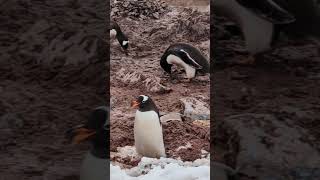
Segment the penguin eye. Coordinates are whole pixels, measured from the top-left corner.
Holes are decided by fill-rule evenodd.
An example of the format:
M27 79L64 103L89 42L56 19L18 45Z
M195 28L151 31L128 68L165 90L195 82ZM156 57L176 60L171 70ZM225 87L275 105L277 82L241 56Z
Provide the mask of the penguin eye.
M147 101L143 100L142 103L145 103Z

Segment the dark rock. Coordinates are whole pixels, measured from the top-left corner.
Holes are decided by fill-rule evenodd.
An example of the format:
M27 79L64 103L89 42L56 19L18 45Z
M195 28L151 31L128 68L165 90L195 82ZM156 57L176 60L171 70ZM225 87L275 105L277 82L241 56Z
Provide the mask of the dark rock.
M285 123L281 121L274 116L269 114L258 114L248 113L229 117L224 120L229 126L233 130L237 132L240 138L239 143L240 147L237 159L237 165L241 173L248 174L252 176L259 177L259 179L277 179L282 180L289 179L290 175L290 170L298 166L309 168L320 167L320 155L318 151L314 149L311 145L301 139L305 136L305 132L302 129L290 127Z

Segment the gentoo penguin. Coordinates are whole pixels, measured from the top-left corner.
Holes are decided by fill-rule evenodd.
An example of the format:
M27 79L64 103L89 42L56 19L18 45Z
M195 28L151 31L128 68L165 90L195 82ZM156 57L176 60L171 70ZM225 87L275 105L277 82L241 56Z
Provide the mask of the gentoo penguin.
M78 144L82 142L87 140L91 142L91 148L83 160L80 172L80 180L106 180L108 176L108 162L109 156L107 135L109 127L109 110L106 106L101 106L94 109L90 116L88 120L84 125L80 125L73 128L67 131L67 136L73 143Z
M173 65L174 64L178 66L183 67L186 73L186 77L190 80L195 77L198 72L203 74L211 72L210 71L210 66L208 61L200 51L194 47L188 44L184 43L176 43L171 45L166 49L166 50L162 56L160 62L161 67L168 73L171 74L171 69Z
M251 63L255 61L254 56L265 51L270 50L278 38L281 31L286 29L288 33L293 31L297 32L312 33L316 35L316 33L320 34L320 26L318 22L320 21L319 3L315 0L306 0L304 1L298 0L228 0L213 0L212 3L214 11L218 14L228 17L236 22L241 28L245 41L247 49L251 56L248 60L243 63ZM317 26L317 30L313 30Z
M152 99L148 96L144 95L141 95L131 102L131 107L137 108L135 116L134 127L134 134L135 146L138 153L143 156L148 157L155 158L166 157L163 139L162 126L160 121L159 112L155 104Z
M127 37L122 31L120 27L115 21L111 21L110 26L110 35L111 37L115 36L123 49L126 50L128 49L129 42Z

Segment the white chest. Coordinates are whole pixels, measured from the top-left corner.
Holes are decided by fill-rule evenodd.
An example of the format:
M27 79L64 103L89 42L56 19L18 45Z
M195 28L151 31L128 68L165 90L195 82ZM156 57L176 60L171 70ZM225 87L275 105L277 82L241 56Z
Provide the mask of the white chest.
M163 157L165 156L165 152L163 140L162 128L160 124L158 115L156 112L152 111L145 112L141 112L137 110L135 118L134 128L134 132L135 146L137 150L138 153L144 156L151 157Z
M246 41L246 46L249 52L254 53L259 53L267 50L271 47L270 46L272 40L273 32L273 24L270 22L256 15L255 14L244 7L239 5L240 4L236 3L238 5L234 5L233 10L238 13L237 14L237 18L239 23L241 24L243 33Z
M111 29L110 32L110 36L113 37L117 35L117 31L115 29Z
M194 68L191 66L185 63L182 59L177 56L173 55L169 55L168 57L167 55L167 63L170 64L176 64L176 65L184 68L185 69L187 78L191 78L195 77L195 72L196 72L195 68Z

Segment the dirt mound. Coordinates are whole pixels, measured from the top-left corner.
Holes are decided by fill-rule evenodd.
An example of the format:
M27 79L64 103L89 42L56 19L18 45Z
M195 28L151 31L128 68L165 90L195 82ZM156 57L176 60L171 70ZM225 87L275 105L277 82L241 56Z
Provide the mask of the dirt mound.
M145 19L149 18L154 19L159 19L159 17L165 13L168 9L168 5L164 2L160 0L123 0L119 1L115 0L114 1L111 5L112 11L111 15L113 16L122 17L128 17L132 18Z

